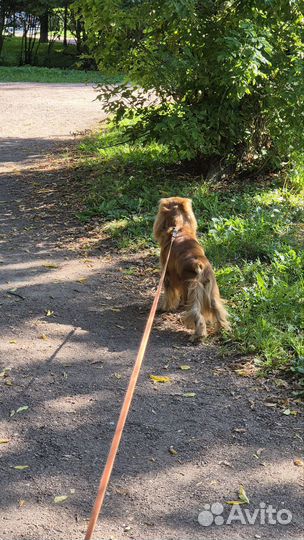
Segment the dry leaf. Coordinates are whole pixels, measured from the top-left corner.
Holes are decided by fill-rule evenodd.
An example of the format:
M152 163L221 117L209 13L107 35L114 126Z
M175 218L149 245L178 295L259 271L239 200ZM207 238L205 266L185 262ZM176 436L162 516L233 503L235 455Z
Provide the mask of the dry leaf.
M226 504L232 505L249 504L249 500L246 493L243 485L240 485L239 492L239 500L226 501Z
M243 485L240 485L239 493L239 497L241 501L241 502L249 504L249 500L247 496L246 492Z
M237 500L233 501L226 501L226 504L232 505L236 505L245 504L245 502L240 500Z
M67 500L68 496L64 495L60 496L55 496L53 500L53 501L55 504L59 504Z
M54 317L55 315L54 311L52 310L48 310L50 309L46 310L45 311L45 315L48 317Z
M177 451L175 450L173 446L170 446L168 450L171 455L177 455Z
M44 334L43 334L39 336L39 339L44 340L48 340L48 336Z
M191 369L191 366L187 365L180 365L179 368L180 369L183 371L186 371Z
M6 379L4 383L6 386L13 386L13 380L11 379Z
M119 308L112 307L108 309L111 311L114 312L119 312L122 310Z
M50 269L54 269L58 268L58 265L54 263L46 263L42 265L44 267Z
M24 470L29 469L29 466L27 465L19 465L12 467L16 470L20 470L20 471Z
M8 439L0 439L0 444L6 444L10 442L10 440Z
M262 453L265 449L266 448L260 448L255 452L257 453L253 454L255 458L256 457L258 459L259 459Z
M20 499L18 502L18 504L19 508L23 507L26 503L27 502L23 499Z
M80 278L76 280L77 282L82 284L87 282L87 279L89 278L83 277Z
M295 466L303 467L304 465L303 459L302 461L300 458L297 458L293 460L295 461L293 462Z
M14 339L13 339L8 342L11 344L15 344L18 342Z
M122 377L121 373L117 372L115 372L114 375L117 379L121 379Z
M5 378L9 376L9 370L10 372L11 368L3 368L5 369L1 372L0 373L0 378Z
M171 381L170 377L165 376L161 376L153 375L150 374L149 376L151 380L155 381L153 382L163 383L167 383L171 382Z
M192 392L185 392L187 393L183 393L182 396L185 397L189 398L196 397L196 393Z
M25 405L20 407L16 410L16 413L19 413L27 411L29 408L29 407Z
M227 461L220 461L219 463L220 465L224 465L228 467L233 468L233 465Z

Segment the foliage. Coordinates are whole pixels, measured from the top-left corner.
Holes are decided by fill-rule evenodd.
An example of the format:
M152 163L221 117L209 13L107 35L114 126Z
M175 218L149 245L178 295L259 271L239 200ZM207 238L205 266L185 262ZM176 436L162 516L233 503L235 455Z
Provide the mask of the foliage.
M298 170L285 176L273 176L255 183L216 184L182 173L171 165L174 160L169 147L154 143L117 146L122 139L122 130L112 130L104 135L86 140L81 146L86 170L80 173L88 186L86 209L80 216L84 221L98 215L104 233L113 239L119 248L134 250L147 247L156 253L151 233L159 197L178 195L191 197L199 226L199 236L214 267L223 296L227 299L233 327L232 335L224 338L227 344L237 343L240 351L254 354L260 361L265 370L273 370L292 366L296 374L300 374L301 359L304 355L303 330L303 284L304 256L301 250L301 239L303 228L304 167L298 164Z
M124 100L115 88L111 107L116 113L116 120L136 118L136 122L128 126L128 135L134 139L140 136L149 143L153 140L168 145L184 159L197 160L203 171L211 173L228 165L232 171L238 162L243 161L250 168L270 168L278 165L303 146L304 84L303 0L208 0L204 2L194 0L76 0L84 14L90 46L101 69L119 70L126 73L130 81L147 91L155 91L159 102L149 107L128 94L129 87L122 88Z

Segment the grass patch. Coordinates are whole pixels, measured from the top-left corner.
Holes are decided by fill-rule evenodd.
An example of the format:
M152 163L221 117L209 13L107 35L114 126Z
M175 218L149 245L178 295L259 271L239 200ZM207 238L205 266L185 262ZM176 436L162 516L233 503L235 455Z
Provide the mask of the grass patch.
M73 66L77 60L77 54L76 45L70 44L65 48L62 42L58 41L51 44L47 43L39 43L38 39L35 46L36 53L34 56L34 63L38 66L45 66L59 68L69 68ZM3 47L1 53L0 64L6 66L19 66L21 47L22 37L9 36L5 38Z
M99 215L103 228L119 247L130 250L153 246L152 227L159 197L177 195L191 197L195 213L198 219L200 239L215 269L222 294L227 300L233 328L232 335L223 338L227 344L237 343L240 352L254 354L264 370L291 369L304 376L303 309L303 285L304 255L302 250L303 226L304 167L299 164L299 169L288 176L277 176L262 182L225 185L212 185L199 178L179 173L172 166L175 156L170 155L166 147L154 144L144 147L139 144L114 146L121 140L121 133L113 130L98 137L87 139L81 146L89 187L85 210L80 217L83 221Z
M4 67L0 66L0 82L30 82L53 83L112 83L117 81L112 78L110 79L104 76L99 72L91 71L87 72L69 69L64 69L48 68L27 66L17 67Z
M84 71L77 69L71 69L77 67L78 55L75 45L68 45L65 49L62 42L55 42L50 46L46 43L42 43L38 45L37 52L34 56L34 66L19 66L21 43L21 38L11 36L5 38L0 60L0 82L31 82L54 83L113 83L121 81L121 78L106 77L97 71Z

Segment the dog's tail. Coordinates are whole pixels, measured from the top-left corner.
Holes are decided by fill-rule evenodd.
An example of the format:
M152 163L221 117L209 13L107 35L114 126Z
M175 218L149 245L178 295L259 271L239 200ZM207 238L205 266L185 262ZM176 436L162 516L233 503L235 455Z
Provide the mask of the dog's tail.
M218 287L211 267L201 265L198 261L195 269L196 273L196 277L189 283L187 298L187 310L184 315L183 319L185 324L188 328L195 328L197 333L199 326L205 327L204 320L202 322L202 314L204 319L213 322L217 322L219 327L229 330L230 326L228 320L228 313L224 306L224 302L220 295Z

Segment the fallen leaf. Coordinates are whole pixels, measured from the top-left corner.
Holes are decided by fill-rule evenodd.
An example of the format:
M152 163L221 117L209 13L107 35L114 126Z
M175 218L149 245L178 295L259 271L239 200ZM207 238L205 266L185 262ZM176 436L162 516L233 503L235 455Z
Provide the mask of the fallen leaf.
M16 470L20 470L20 471L28 469L30 467L27 465L19 465L12 467Z
M291 411L288 407L287 409L283 410L283 414L288 416L291 415Z
M219 463L220 465L224 465L228 467L233 468L233 465L227 461L220 461Z
M26 503L27 502L23 499L20 499L18 502L18 504L19 508L23 507Z
M170 446L168 450L171 455L177 455L177 451L175 450L173 446Z
M48 336L44 334L43 334L39 336L39 339L44 340L48 340Z
M0 439L0 444L6 444L10 442L10 440L8 439Z
M255 452L257 453L253 454L255 458L256 457L258 459L259 459L262 453L265 449L266 448L260 448Z
M53 501L55 504L59 504L65 501L66 499L67 501L68 496L64 495L60 496L55 496L53 500Z
M55 315L54 311L52 310L48 310L50 309L46 310L45 311L45 315L48 317L54 317Z
M150 374L149 376L151 380L155 381L153 382L163 383L167 383L171 382L171 381L170 377L165 376L161 376L153 375Z
M88 278L84 277L82 277L76 280L77 282L82 284L86 283Z
M10 415L10 417L13 417L16 413L16 411L15 410L11 410Z
M114 375L117 379L121 379L122 377L121 373L117 372L115 372Z
M245 502L240 500L237 500L233 501L226 501L226 504L232 505L236 505L245 504Z
M246 493L243 485L240 485L239 492L239 500L226 501L226 504L232 505L249 504L249 500Z
M4 383L6 386L13 386L13 380L11 379L6 379Z
M240 485L239 493L239 497L241 501L241 502L249 504L249 500L247 496L246 492L243 485Z
M8 342L11 344L15 344L18 342L14 339L13 339Z
M119 312L122 310L120 308L116 308L112 307L108 309L110 309L110 311L115 312Z
M191 366L187 365L180 365L179 368L180 369L183 371L186 371L191 369Z
M29 406L25 405L20 407L16 410L16 413L19 413L27 411L29 408Z
M9 370L10 372L11 368L3 368L5 369L1 372L0 373L0 378L5 378L9 376Z
M54 269L58 268L58 265L54 263L46 263L42 265L44 267L50 269Z
M192 392L185 392L187 393L183 393L182 396L188 398L196 397L196 393Z
M303 467L304 465L303 459L302 461L300 458L297 458L293 460L295 461L293 462L295 466Z

